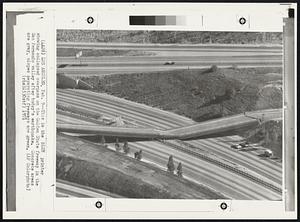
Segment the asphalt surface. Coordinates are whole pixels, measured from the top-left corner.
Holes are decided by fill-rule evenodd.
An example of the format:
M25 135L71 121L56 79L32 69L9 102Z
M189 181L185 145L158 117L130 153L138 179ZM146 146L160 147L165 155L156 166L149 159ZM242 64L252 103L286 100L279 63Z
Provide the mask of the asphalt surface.
M150 128L126 127L121 127L100 126L88 125L85 123L79 125L77 123L73 125L68 123L57 123L57 130L61 132L66 132L84 134L96 134L106 136L128 137L150 139L181 139L179 140L189 139L213 137L213 135L220 135L229 131L234 130L241 129L241 128L258 126L260 121L265 121L275 119L282 119L282 109L272 109L270 110L262 110L259 112L247 112L247 114L242 114L221 118L216 119L186 126L179 128L167 130L159 130Z
M91 198L106 198L117 197L121 197L121 196L113 194L110 193L105 191L89 187L81 185L67 181L58 179L56 182L56 193L57 197L72 197Z
M216 165L175 149L171 146L155 141L151 142L140 142L130 143L131 151L143 149L143 158L157 164L161 167L166 166L169 155L174 155L175 163L182 162L184 169L184 176L198 182L206 185L216 190L233 199L257 199L278 200L282 198L280 194L262 185L227 170ZM62 102L85 109L109 115L114 114L127 121L135 121L138 125L160 129L167 129L190 125L194 123L192 120L178 115L125 100L108 95L95 93L87 91L73 90L65 90L57 89L57 103ZM193 145L195 150L219 159L225 163L236 167L260 178L279 187L281 186L282 176L282 167L281 163L259 157L260 150L248 152L241 152L231 149L230 145L242 139L234 137L224 137L220 138L190 141L186 143ZM172 140L171 143L180 143L180 141Z
M282 60L282 46L231 46L187 45L155 45L133 44L111 44L61 43L56 47L61 48L75 48L79 51L82 49L105 50L123 50L140 51L152 54L151 56L147 55L134 56L134 55L87 57L83 54L81 58L75 58L75 55L70 57L57 57L58 72L62 72L69 75L101 75L114 74L161 71L180 69L198 69L210 67L212 65L216 65L220 67L231 67L236 66L241 67L281 67L283 63ZM175 63L172 65L165 64L170 61Z
M188 50L195 51L199 50L214 51L258 51L277 52L282 51L282 45L249 45L227 44L151 44L129 43L95 43L89 42L85 43L81 42L57 42L57 48L69 48L86 49L84 48L93 49L108 49L131 50L145 50L154 51L167 50L178 51L182 50L184 51Z

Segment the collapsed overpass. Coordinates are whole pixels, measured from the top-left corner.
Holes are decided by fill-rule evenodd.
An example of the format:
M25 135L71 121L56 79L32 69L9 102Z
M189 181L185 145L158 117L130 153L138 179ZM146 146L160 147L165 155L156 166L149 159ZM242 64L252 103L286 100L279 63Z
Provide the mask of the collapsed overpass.
M176 139L185 140L207 138L230 135L234 135L243 130L258 126L264 122L271 120L282 120L282 109L270 109L268 110L264 110L256 111L215 119L173 129L162 130L151 128L122 127L103 126L91 125L85 125L57 124L57 132L62 132L73 133L81 135L95 135L125 138L150 139Z

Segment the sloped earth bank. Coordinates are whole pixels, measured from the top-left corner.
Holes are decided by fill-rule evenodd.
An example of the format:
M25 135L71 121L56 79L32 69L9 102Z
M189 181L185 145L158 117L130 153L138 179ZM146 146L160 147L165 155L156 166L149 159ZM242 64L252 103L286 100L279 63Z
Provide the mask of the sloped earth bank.
M198 122L230 115L256 110L282 107L282 68L239 68L235 67L229 68L218 68L214 66L208 69L177 70L146 73L128 74L108 75L104 76L86 77L82 79L93 86L95 91L108 93L123 98L180 114L189 117ZM282 137L281 131L282 126L271 123L267 125L272 132L272 126L276 127L276 136L271 136L272 140L266 139L267 142L262 142L263 145L274 150L278 157L281 157ZM273 135L273 133L265 134L262 138L256 134L257 128L253 131L241 132L241 136L248 136L252 135L252 140L257 140L261 141L264 136Z
M222 69L214 68L209 69L177 70L158 72L130 74L107 75L105 76L85 77L81 79L93 86L95 91L104 92L130 100L156 107L189 117L196 121L202 121L210 119L254 110L272 108L278 108L282 106L282 93L281 89L282 81L281 69L275 68Z
M63 179L68 181L78 183L87 186L92 187L130 198L147 198L170 199L174 198L179 199L227 199L223 195L208 188L170 174L151 165L116 152L90 142L61 134L57 134L57 151L56 174L58 179Z

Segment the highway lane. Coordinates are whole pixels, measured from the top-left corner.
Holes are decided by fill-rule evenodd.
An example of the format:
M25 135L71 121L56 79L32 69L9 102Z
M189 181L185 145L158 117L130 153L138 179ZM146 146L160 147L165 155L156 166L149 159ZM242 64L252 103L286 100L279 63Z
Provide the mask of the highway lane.
M252 56L244 55L232 56L228 55L224 56L215 55L211 56L206 55L200 56L110 56L88 57L81 57L79 60L74 57L57 57L57 65L64 64L78 64L82 63L83 64L104 66L113 65L123 65L127 64L138 65L152 65L163 64L167 61L173 61L177 64L183 65L188 64L198 64L202 62L208 63L212 63L216 61L224 61L233 63L236 62L258 62L256 61L282 62L283 58L281 54L278 55L274 54L269 55L258 55Z
M77 60L75 56L65 57L57 56L57 65L68 65L68 66L58 68L58 71L70 75L98 75L115 74L143 72L164 71L178 69L196 69L207 68L212 65L216 65L223 68L231 67L235 65L241 68L248 67L282 67L283 61L283 53L282 46L260 46L254 45L250 46L218 45L171 45L165 44L161 45L129 44L77 43L59 43L57 48L70 48L79 50L84 48L98 50L138 50L146 52L150 52L151 56L147 55L142 55L134 56L134 52L132 55L114 56L84 57L84 55ZM163 65L168 61L174 61L175 65Z
M159 127L169 126L167 127L171 128L170 132L181 132L183 133L199 128L199 124L195 122L189 122L188 126L185 121L183 124L182 127L178 128L178 119L177 115L174 119L168 119L167 121L165 117L157 116L156 114L152 115L151 113L139 112L138 113L128 104L126 100L123 100L124 104L120 103L118 107L115 107L115 102L105 101L98 97L98 104L106 108L116 108L116 114L121 115L125 108L127 111L126 115L132 114L133 118L141 117L142 119L146 118L152 121L154 120L157 122L158 117L161 124ZM240 117L251 120L253 119L256 120L263 116L266 121L270 114L270 119L274 116L278 116L278 110L264 110L263 112L266 112L264 116L261 111L247 112L244 114L232 116L231 118L237 118L237 122ZM61 102L65 102L73 104L76 103L77 99L76 95L68 94L68 99L61 98L61 95L58 91L57 96ZM223 119L214 120L206 121L201 125L206 124L209 128L213 124L218 124L218 122L223 122ZM81 96L86 100L86 104L83 100L81 104L89 105L88 102L92 102L93 99L86 95L82 94ZM174 129L175 126L179 129ZM146 106L145 109L149 109ZM98 94L92 94L97 95ZM231 122L231 120L228 121ZM165 128L163 129L169 129Z
M199 142L203 142L200 144L203 148L203 144L206 140L199 140ZM81 108L85 108L83 106L84 102L81 102ZM222 149L221 145L220 148L217 149L213 152L218 152L218 149ZM71 103L70 105L76 106L76 103ZM249 160L248 158L246 159L244 158L245 163L247 163L247 160ZM241 155L237 155L237 158L241 158ZM89 104L86 105L88 106L84 106L87 108L88 111ZM229 155L236 155L236 153L232 153ZM263 171L260 172L264 172L269 170L267 169ZM227 157L230 159L231 157L228 155ZM81 131L82 128L83 127L79 127ZM260 170L256 168L255 171ZM141 130L137 129L137 132ZM272 176L274 173L276 172L272 172ZM277 180L275 178L277 177L274 177L275 181ZM225 151L225 155L226 157L226 153ZM67 101L62 100L65 102ZM76 125L75 128L77 129ZM193 144L196 145L197 147L197 144ZM101 109L101 107L98 108ZM230 145L226 146L229 147L229 146ZM258 164L254 165L257 166L257 165ZM71 100L73 99L68 99ZM146 117L141 117L144 118ZM115 128L118 129L120 128ZM62 101L61 99L60 101ZM258 159L257 157L256 159ZM229 151L230 153L230 150Z
M211 151L208 153L212 153L216 155L220 158L235 164L235 165L243 167L252 171L252 173L258 173L258 174L271 180L270 182L273 182L280 186L281 182L281 172L278 172L278 170L271 167L270 167L266 169L265 164L263 164L259 161L255 161L258 159L256 158L252 158L255 156L251 155L250 156L240 155L238 152L240 151L233 150L229 150L229 146L223 146L225 145L219 143L214 139L205 139L201 140L196 141L198 142L192 141L189 142L189 143L206 151ZM176 141L171 141L178 145L180 145L180 143ZM256 162L256 164L254 165L250 163L252 162Z
M190 119L176 114L160 110L161 109L153 108L149 109L148 106L130 101L120 98L105 94L101 94L93 92L81 90L82 91L74 90L66 90L61 94L67 96L69 101L74 101L76 106L76 99L78 103L78 96L83 99L81 101L81 107L84 101L88 102L86 104L88 109L94 109L95 111L108 112L112 113L116 112L123 117L136 119L138 123L143 123L143 121L148 122L146 126L153 127L159 129L168 129L176 127L188 126L197 123ZM123 113L120 113L120 109L124 111L125 110L127 111ZM89 105L93 102L93 108ZM58 96L61 95L58 89ZM276 169L281 169L281 166ZM94 103L96 100L98 104ZM165 122L166 119L170 121ZM149 120L150 117L153 118ZM105 109L103 110L104 105ZM159 121L163 121L162 123Z
M154 51L218 51L218 52L222 51L226 51L226 52L230 51L245 52L243 51L252 52L258 52L256 51L265 52L282 52L282 45L254 45L222 44L141 44L135 43L137 44L131 43L94 43L88 42L90 43L78 42L57 42L57 48L68 48L85 49L89 49L124 50L131 50Z
M253 59L239 59L241 58L235 60L231 59L209 60L203 60L179 62L175 60L146 61L138 62L139 61L129 62L121 62L117 61L105 62L95 62L91 63L91 61L81 62L81 66L79 61L74 61L74 63L61 63L63 64L74 65L72 66L67 66L63 68L58 68L59 71L66 70L66 71L75 69L78 70L114 70L110 67L115 67L127 69L132 68L132 69L144 67L148 69L154 68L158 69L165 69L166 67L174 69L186 69L187 67L192 68L199 68L205 66L213 65L226 66L234 65L241 66L254 65L258 66L261 65L265 65L282 66L282 60L280 59L259 58ZM165 65L164 63L168 61L176 62L174 65Z
M135 127L119 126L121 127L99 126L91 126L84 124L74 126L67 124L61 124L57 125L57 129L62 132L68 132L77 133L98 134L106 136L112 136L138 138L136 137L147 139L177 139L181 140L192 139L203 139L209 137L213 137L217 135L223 135L229 131L233 135L237 133L233 131L256 126L255 127L259 126L259 121L257 120L262 118L261 116L271 120L273 115L276 118L280 118L282 112L278 111L276 112L272 110L262 110L259 116L257 112L258 119L254 118L250 118L242 114L225 117L212 120L206 121L188 126L185 126L174 129L166 130L159 130L151 128Z
M100 102L96 104L95 103L93 110L96 111L101 110L102 113L111 114L109 115L116 114L114 115L119 116L124 117L122 110L122 108L118 107L117 106L114 112L114 107L107 105L106 107L104 102L100 103ZM142 123L142 119L147 115L138 113L137 114L136 116L134 112L130 111L127 111L129 112L126 115L126 120L128 121L136 119L135 123ZM67 103L73 106L78 106L78 104L76 100L76 97L68 96L68 98L64 97L62 99L60 95L56 97L60 100L58 101L61 102ZM162 120L158 121L155 128L158 129L162 128L166 123L169 126L174 126L176 125L172 125L166 121ZM91 101L82 100L81 103L81 108L85 109L89 109ZM147 125L151 126L151 124L154 119L151 120L152 117L150 117L144 121Z
M66 115L57 114L56 117L56 121L60 123L67 124L78 125L82 124L89 125L97 125L94 123L92 123L88 121L83 120L73 117Z
M100 106L99 108L96 107L96 111L98 109L98 111L100 111L102 106ZM93 99L93 108L95 106L95 99L92 98ZM120 104L120 99L114 99L117 100L117 103L119 105ZM83 94L90 94L89 92L83 92ZM138 112L139 110L138 110L135 108L135 111ZM112 109L111 112L113 112L113 107L111 108ZM149 113L149 111L150 111L153 109L147 111L147 113ZM83 97L82 100L86 100ZM255 161L253 165L255 165L256 162ZM172 115L172 116L176 116L176 115ZM145 107L143 107L143 110ZM93 92L92 94L94 94ZM155 115L157 115L156 113ZM155 123L155 121L153 123ZM112 101L110 100L110 101ZM72 94L72 93L71 93ZM92 96L93 97L93 96ZM116 101L115 101L116 102ZM124 101L123 101L124 102ZM137 106L138 106L138 105ZM91 107L92 107L92 106ZM144 118L144 117L143 117ZM176 118L176 117L175 117ZM183 123L182 123L183 124ZM155 124L154 124L155 125ZM179 125L180 125L180 124ZM171 126L170 126L171 127ZM226 145L227 146L227 145ZM255 160L256 161L256 160Z
M164 155L166 163L164 164L166 165L169 155L173 155L178 164L178 162L182 162L183 166L187 165L192 168L193 166L193 172L197 172L200 168L201 170L197 178L201 177L205 174L204 171L206 172L206 176L210 177L214 177L218 178L223 185L227 183L227 186L230 187L231 191L230 195L233 195L236 190L240 190L241 192L259 199L262 198L276 198L274 199L280 198L278 194L266 188L262 188L262 186L255 183L234 173L215 165L207 162L204 164L203 160L198 159L198 158L179 151L172 148L163 144L155 142L136 142L140 144L142 149L147 149L142 147L147 147L148 152L151 150L158 155ZM245 186L246 183L249 186ZM226 176L224 179L224 174ZM226 194L229 195L229 193Z
M266 163L267 166L281 173L280 174L282 177L282 165L281 161L274 161L267 158L261 158L257 156L260 154L261 154L261 150L254 150L250 152L245 152L241 151L240 153L244 153L242 154L248 157L246 158L250 158L255 155L255 157L259 159L262 162ZM215 142L216 141L218 143L224 143L228 144L228 148L229 147L234 144L236 144L236 142L233 142L232 139L235 138L235 139L240 141L244 139L237 135L236 136L232 136L221 138L216 138ZM263 149L264 149L263 147L254 145L257 147ZM230 140L231 138L231 142Z
M216 166L212 164L204 165L202 161L192 157L192 161L188 162L184 162L186 158L189 158L188 155L184 154L183 155L177 151L178 154L175 154L173 149L160 143L154 142L140 142L138 143L130 143L130 152L129 156L133 158L133 152L142 149L143 151L143 160L147 159L146 163L147 162L158 164L159 168L166 170L167 159L171 153L175 156L175 164L177 165L179 161L183 162L184 170L184 177L191 179L201 184L215 184L209 188L219 191L225 189L227 194L228 194L235 199L271 199L269 198L279 199L280 195L272 193L268 190L261 190L258 192L252 188L242 186L243 180L235 180L237 176L233 174L233 175L229 177L229 181L223 177L223 173L227 173L223 169L219 170ZM110 149L114 150L114 144L108 144ZM93 151L87 151L92 153L93 156L98 155ZM255 184L254 187L259 185ZM177 155L179 156L177 159ZM260 192L260 194L256 194Z
M159 116L159 109L151 109L154 110L149 113L145 112L150 106L143 106L139 107L125 99L116 99L112 102L112 96L107 95L107 99L98 97L99 93L86 94L82 90L78 95L76 91L61 91L59 88L57 91L57 98L59 101L71 104L73 102L78 102L78 96L83 97L82 105L90 105L94 98L97 99L97 104L101 111L103 109L108 109L112 108L115 109L115 115L123 116L123 111L127 109L126 116L130 116L134 119L146 119L148 118L147 122L152 123L153 121L161 124L157 127L163 127L173 128L179 124L182 124L182 126L190 124L196 123L190 119L183 117L179 116L175 114L173 119L168 119L171 114L168 112L161 111ZM137 112L134 108L145 109L143 112ZM116 103L120 104L116 108ZM67 95L67 98L64 96ZM162 129L168 129L164 128Z
M93 198L112 198L112 197L116 198L120 198L121 196L107 192L107 191L97 189L79 184L74 183L67 181L59 179L57 179L56 182L56 190L57 194L66 196L71 197Z
M129 143L130 148L132 153L139 150L143 150L143 159L145 158L160 165L164 167L164 170L166 170L166 166L169 155L173 155L175 165L177 166L179 162L182 162L184 175L186 177L191 178L201 184L201 183L207 185L214 190L219 191L232 198L237 199L277 199L281 196L271 191L264 188L258 191L254 190L261 186L252 182L233 173L227 171L213 164L207 163L204 164L203 161L191 156L184 153L179 152L175 150L170 147L160 143L154 142L137 142L135 143ZM249 186L244 186L246 182Z

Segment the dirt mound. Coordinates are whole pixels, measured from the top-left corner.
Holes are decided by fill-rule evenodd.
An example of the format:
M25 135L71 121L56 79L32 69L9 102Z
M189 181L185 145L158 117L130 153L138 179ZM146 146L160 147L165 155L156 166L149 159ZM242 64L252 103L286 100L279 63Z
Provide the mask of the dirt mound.
M274 81L276 82L271 82L260 89L259 93L259 97L256 104L256 109L260 109L277 108L282 106L282 83L279 81Z
M75 79L65 75L66 74L60 73L58 73L57 76L57 83L56 81L57 88L67 89L68 88L75 89L73 88L79 89L83 89L87 90L92 89L92 86L88 84L80 79Z
M132 74L128 75L124 74L99 77L86 77L83 80L94 86L94 90L107 93L134 101L177 113L191 118L197 121L201 121L218 117L254 110L259 94L259 88L249 84L245 84L238 80L224 76L223 69L213 68L209 69L177 70L157 72Z

